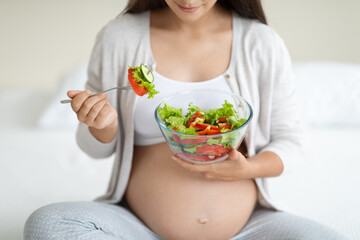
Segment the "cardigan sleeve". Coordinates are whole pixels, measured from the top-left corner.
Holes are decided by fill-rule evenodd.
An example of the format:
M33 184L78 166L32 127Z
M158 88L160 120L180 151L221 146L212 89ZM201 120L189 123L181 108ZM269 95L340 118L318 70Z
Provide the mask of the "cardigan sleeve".
M92 52L88 66L87 80L85 88L90 90L96 92L103 90L102 77L102 70L106 62L104 58L104 38L106 26L98 34ZM98 140L91 134L87 125L80 122L77 129L76 136L76 140L78 145L85 153L94 158L105 158L110 156L114 153L117 139L117 134L114 140L109 143L103 143Z
M271 30L269 40L263 47L267 47L261 54L262 63L259 67L260 81L259 85L260 93L260 104L265 106L262 114L266 114L267 124L267 133L270 138L269 143L262 148L259 152L270 151L278 155L282 161L284 167L283 174L290 172L297 168L302 161L303 154L302 152L301 131L298 112L298 106L295 88L295 77L292 70L292 66L289 54L285 45L281 38L275 32Z

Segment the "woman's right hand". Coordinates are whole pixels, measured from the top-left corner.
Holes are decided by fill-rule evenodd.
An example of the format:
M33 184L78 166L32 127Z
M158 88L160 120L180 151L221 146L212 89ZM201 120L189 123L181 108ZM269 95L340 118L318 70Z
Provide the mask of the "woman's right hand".
M71 106L73 110L76 114L79 121L86 124L89 128L91 132L96 138L102 142L110 142L115 136L118 123L117 120L117 111L110 105L109 100L106 93L100 94L96 96L91 97L89 96L95 93L89 90L81 91L71 90L67 92L68 97L72 99Z

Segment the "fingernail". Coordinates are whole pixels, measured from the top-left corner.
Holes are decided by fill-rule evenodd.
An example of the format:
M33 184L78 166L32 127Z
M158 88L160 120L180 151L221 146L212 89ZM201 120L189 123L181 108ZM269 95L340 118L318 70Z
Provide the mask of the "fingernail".
M177 160L176 157L172 156L171 158L176 161Z

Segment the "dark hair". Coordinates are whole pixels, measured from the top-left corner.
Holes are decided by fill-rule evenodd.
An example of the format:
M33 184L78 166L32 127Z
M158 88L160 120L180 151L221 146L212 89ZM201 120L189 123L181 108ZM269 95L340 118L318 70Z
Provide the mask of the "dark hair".
M261 23L267 24L266 18L262 7L261 0L218 0L217 2L223 7L227 9L232 10L236 12L240 15L247 18L259 20ZM165 1L163 0L129 0L127 5L124 10L124 13L140 13L148 10L152 10L166 7L167 5Z

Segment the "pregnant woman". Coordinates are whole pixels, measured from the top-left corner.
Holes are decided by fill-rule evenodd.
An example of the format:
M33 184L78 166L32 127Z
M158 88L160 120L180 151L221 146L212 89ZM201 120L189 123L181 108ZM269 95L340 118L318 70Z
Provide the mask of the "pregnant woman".
M38 209L30 216L25 226L24 239L124 239L128 240L157 239L181 240L202 239L210 240L245 239L343 239L339 234L315 222L282 211L272 201L267 192L266 183L268 177L275 177L296 167L296 163L301 160L301 147L294 95L294 83L289 55L281 38L268 26L259 0L151 0L130 0L124 12L106 25L98 34L89 64L86 91L69 91L68 96L73 99L71 106L80 122L77 133L77 143L86 153L95 158L103 158L115 154L114 166L107 193L93 202L56 203ZM249 101L255 112L246 137L240 148L232 151L229 158L223 162L206 165L191 164L176 157L168 147L154 119L154 108L165 98L181 91L205 88L234 92ZM128 86L127 73L128 66L138 66L142 63L146 64L154 73L156 89L161 92L151 99L137 96L133 91L116 91L88 98L92 93L116 86Z

